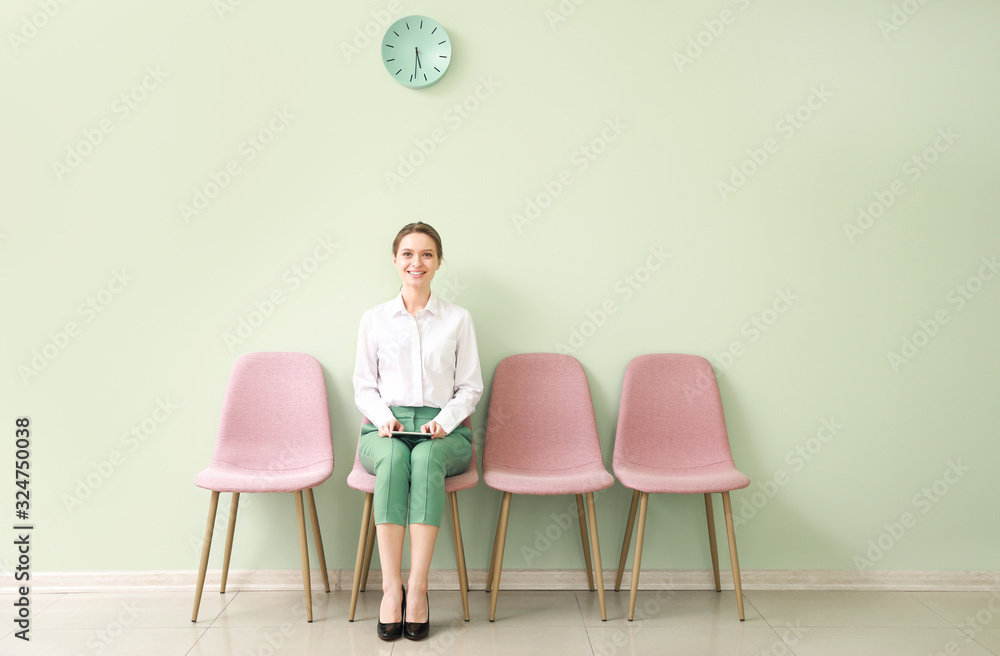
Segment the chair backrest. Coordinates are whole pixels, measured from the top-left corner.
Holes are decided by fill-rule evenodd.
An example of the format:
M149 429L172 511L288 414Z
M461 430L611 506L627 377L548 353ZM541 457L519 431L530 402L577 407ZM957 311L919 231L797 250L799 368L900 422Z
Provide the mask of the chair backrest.
M294 469L329 460L332 467L333 453L327 393L322 368L318 361L308 354L292 352L258 352L244 355L235 362L225 396L213 460L250 468L279 470Z
M684 354L651 354L635 357L626 367L614 451L614 461L621 459L634 463L649 462L651 466L697 467L725 461L732 462L732 458L719 389L711 364L703 357Z
M498 364L492 385L483 458L484 466L514 467L527 470L579 467L602 460L592 400L588 380L581 364L573 356L553 353L532 353L509 356Z

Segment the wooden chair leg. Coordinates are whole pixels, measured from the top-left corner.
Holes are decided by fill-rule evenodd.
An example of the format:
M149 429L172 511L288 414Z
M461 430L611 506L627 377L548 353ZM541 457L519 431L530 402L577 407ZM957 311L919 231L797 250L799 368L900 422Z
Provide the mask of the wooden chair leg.
M314 496L312 487L306 491L306 498L308 502L310 512L315 544L318 553L318 557L325 590L326 594L331 591L325 557L325 552L322 540Z
M603 569L600 550L594 496L592 492L586 494L588 508L593 556L594 560L593 567L596 582L602 621L607 621L607 616L604 590L603 573Z
M370 513L367 535L368 536L360 586L360 591L365 591L367 586L374 550L377 540L377 535L373 513Z
M638 588L638 583L644 536L645 525L648 502L648 492L641 492L640 498L635 550L633 561L633 567L630 591L628 618L629 621L633 621Z
M498 597L507 527L509 516L511 498L512 494L509 492L505 492L502 501L497 535L495 541L495 547L494 560L491 578L493 586L491 599L489 621L494 622Z
M301 490L293 493L295 497L299 532L300 548L304 588L306 601L307 621L313 622L310 573L308 550L308 546L302 494Z
M371 520L373 496L372 494L366 494L364 504L359 541L352 587L351 599L348 620L352 623L354 620L359 591L361 586L362 569L369 536L368 534Z
M745 620L741 581L735 537L735 531L729 492L722 492L723 502L728 536L732 570L740 620L741 621Z
M218 506L219 492L212 490L208 516L203 545L202 553L196 587L194 603L191 621L196 623L197 620L208 564L215 520Z
M711 493L704 493L705 501L711 556L714 576L715 588L717 592L721 591L721 585L719 563L714 518L713 505Z
M236 522L240 493L233 493L232 498L226 539L221 582L220 593L221 594L226 592L227 583L231 554Z
M488 575L485 590L489 594L492 588L494 568L497 555L501 523L503 516L503 507L501 504L501 509L498 515L497 530L496 528L494 543L490 562L488 570Z
M640 494L639 490L634 490L632 498L624 535L615 586L615 591L619 591L620 589L629 548Z
M584 500L583 495L577 493L576 499L578 514L578 520L580 529L583 548L584 561L588 580L589 590L595 591L593 571L591 565L591 557L587 534L587 525L586 514L584 508Z
M457 571L458 569L459 584L465 622L470 621L468 593L468 581L463 541L460 522L457 497L457 492L452 492L448 494L450 503L455 544Z

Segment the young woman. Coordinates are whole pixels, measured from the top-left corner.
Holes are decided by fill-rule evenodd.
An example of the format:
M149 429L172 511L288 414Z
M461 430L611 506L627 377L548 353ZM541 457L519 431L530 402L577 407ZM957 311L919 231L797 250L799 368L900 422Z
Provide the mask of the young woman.
M427 581L433 550L445 503L444 477L464 472L471 460L471 431L460 423L472 414L483 390L483 386L474 327L469 312L432 294L431 282L441 263L443 252L440 236L432 226L419 222L402 227L393 243L393 261L403 284L399 296L364 313L360 324L354 381L356 406L370 422L362 428L359 449L361 464L377 478L373 507L382 573L383 594L377 627L378 637L390 641L402 635L416 641L429 635ZM402 584L401 567L404 533L408 519L410 534L410 571L405 591ZM420 432L421 436L392 436L395 431Z

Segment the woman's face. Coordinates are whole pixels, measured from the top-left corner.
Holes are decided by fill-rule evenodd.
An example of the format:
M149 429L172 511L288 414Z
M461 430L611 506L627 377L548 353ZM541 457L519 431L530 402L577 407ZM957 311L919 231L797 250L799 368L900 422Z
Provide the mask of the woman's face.
M440 260L438 256L434 239L423 233L415 232L406 235L401 239L393 261L404 285L421 289L429 289L430 283L440 265Z

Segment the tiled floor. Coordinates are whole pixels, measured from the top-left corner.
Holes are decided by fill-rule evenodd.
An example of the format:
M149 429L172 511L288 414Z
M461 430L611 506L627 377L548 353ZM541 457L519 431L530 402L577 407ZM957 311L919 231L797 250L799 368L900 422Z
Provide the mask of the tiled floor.
M639 592L635 622L626 621L628 593L607 592L608 622L601 622L596 592L501 591L495 624L487 621L489 596L481 591L470 591L471 623L462 621L459 593L439 590L431 593L432 631L428 641L383 643L374 634L380 591L374 590L361 594L355 623L346 622L350 592L314 593L314 623L306 624L301 591L205 593L198 624L190 623L192 592L34 594L30 644L15 637L13 619L5 619L0 654L135 656L250 656L356 654L527 654L588 656L651 655L843 656L1000 656L1000 592L752 591L745 592L746 622L739 622L733 592L657 591ZM15 597L0 594L2 606L11 610Z

